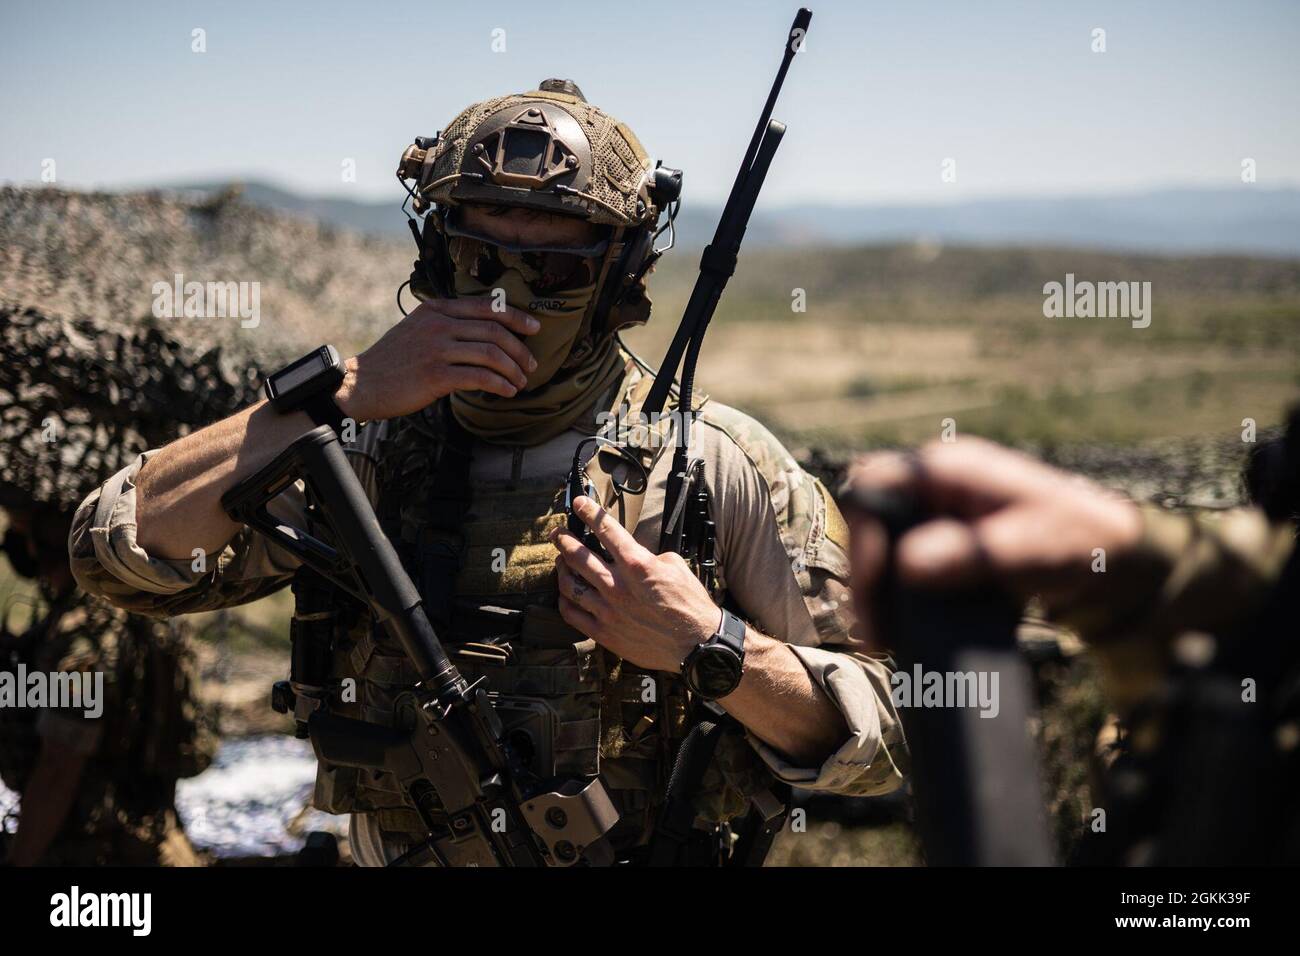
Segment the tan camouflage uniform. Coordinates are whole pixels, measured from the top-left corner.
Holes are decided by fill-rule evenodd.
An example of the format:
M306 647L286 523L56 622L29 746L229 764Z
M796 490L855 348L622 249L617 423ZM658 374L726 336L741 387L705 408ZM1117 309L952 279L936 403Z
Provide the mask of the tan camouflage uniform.
M1167 671L1175 637L1190 631L1232 638L1265 600L1295 546L1296 528L1288 522L1271 523L1260 509L1244 508L1223 512L1173 513L1153 505L1142 505L1144 536L1137 552L1111 564L1107 572L1096 576L1096 583L1067 607L1053 609L1053 618L1070 627L1095 646L1107 676L1108 690L1122 712L1154 689Z
M764 633L786 642L842 714L850 735L820 766L799 766L751 736L742 752L724 745L710 779L717 788L700 809L724 818L744 808L743 793L754 789L756 770L808 789L850 795L880 794L898 787L907 768L901 729L889 698L889 667L884 660L856 651L850 642L851 606L847 590L847 528L822 484L804 472L768 430L736 410L710 401L692 431L692 454L704 460L719 532L718 555L727 592L747 620ZM651 745L657 733L683 711L680 682L674 675L663 692L666 714L646 714L637 702L641 676L575 632L556 649L525 647L510 668L481 667L489 686L499 690L524 689L547 700L573 734L572 750L555 756L555 767L579 772L596 764L624 814L616 843L643 843L656 794L661 798L667 770ZM475 442L470 478L475 504L464 525L466 549L456 594L483 594L499 604L525 605L538 630L554 629L554 549L545 534L563 518L559 503L576 442L596 429L595 408L587 423L539 445L525 448ZM205 575L192 571L190 562L158 559L141 550L135 536L135 475L150 456L148 452L84 501L76 516L70 540L73 571L82 586L136 612L163 616L228 606L263 596L287 584L295 568L288 557L246 531L238 535ZM421 482L432 468L412 418L365 425L349 452L363 484L376 496L382 474L419 515ZM316 805L334 812L355 811L353 832L362 860L367 844L390 859L390 837L416 829L396 796L386 801L382 784L335 779L318 774ZM358 709L369 720L391 709L383 681L398 681L402 665L366 634L347 644L337 667L373 682ZM656 548L671 454L661 454L653 470L635 537L652 551ZM500 544L509 544L505 573L488 574L491 551ZM301 496L286 495L286 517L302 526ZM616 392L625 395L642 375L630 361ZM599 753L583 750L592 723L600 730ZM479 675L471 661L457 659L471 679ZM595 407L615 407L612 395Z

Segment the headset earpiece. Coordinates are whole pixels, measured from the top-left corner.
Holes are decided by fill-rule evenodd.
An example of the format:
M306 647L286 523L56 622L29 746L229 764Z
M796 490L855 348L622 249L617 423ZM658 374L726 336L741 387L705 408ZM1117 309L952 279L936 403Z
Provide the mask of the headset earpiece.
M442 228L442 213L423 196L422 189L427 182L434 159L440 133L430 137L418 136L402 153L396 174L408 191L416 215L424 215L422 227L417 219L408 216L408 223L418 250L418 259L414 262L409 284L418 297L451 298L455 296L452 264ZM408 181L414 181L414 188L406 185Z
M417 220L412 219L408 221L417 245L418 257L414 264L409 282L413 292L422 300L427 297L455 298L452 264L445 237L441 230L441 214L436 208L424 219L422 228L417 226Z
M682 189L683 175L682 170L664 166L658 161L654 170L653 181L649 188L650 195L659 210L667 210L670 205L680 199Z
M425 183L433 161L440 133L430 137L415 137L414 142L403 151L397 171L398 178L404 182L408 180L414 181L415 185L410 191L415 211L421 215L429 209L429 204L424 198L421 191Z
M614 299L615 303L622 301L628 292L637 285L651 264L658 258L653 249L655 231L652 226L648 225L639 228L630 242L630 247L626 260L627 266L620 271L620 287Z
M609 313L633 295L639 295L644 277L663 252L656 249L654 244L660 230L657 216L655 221L644 223L630 231L625 241L623 253L614 267L614 274L607 283L597 307L592 329L598 334L609 332ZM664 166L659 160L647 188L649 198L661 215L667 214L670 219L677 213L673 205L680 201L683 176L682 170Z
M628 294L637 284L644 272L643 265L652 252L655 225L651 223L635 227L623 240L623 248L617 262L612 264L595 310L592 329L598 337L609 333L609 314Z

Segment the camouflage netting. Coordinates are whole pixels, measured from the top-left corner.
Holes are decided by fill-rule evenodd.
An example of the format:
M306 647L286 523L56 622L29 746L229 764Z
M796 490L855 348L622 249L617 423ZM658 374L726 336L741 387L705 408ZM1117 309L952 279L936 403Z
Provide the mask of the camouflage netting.
M32 307L52 316L87 316L117 328L152 314L155 283L172 283L177 272L188 282L258 282L260 293L260 321L255 328L243 328L238 317L169 319L168 333L180 343L203 350L220 344L248 355L267 368L277 367L326 341L351 354L366 347L401 317L394 302L394 291L409 273L411 243L345 232L246 203L230 192L210 198L184 194L145 193L117 194L0 186L0 306ZM394 200L393 216L400 223L399 202Z
M533 91L494 98L472 105L455 117L441 134L429 182L436 187L426 192L426 198L440 202L456 202L474 191L472 184L457 180L457 174L466 168L465 154L480 126L497 112L513 108L520 109L531 102L544 101L557 103L576 119L591 148L592 168L583 188L600 202L586 203L576 197L565 197L563 202L586 214L590 222L611 225L629 225L645 221L654 212L645 189L652 167L646 151L629 128L597 107L564 93Z
M92 490L144 450L159 446L230 414L257 398L258 372L251 364L228 360L220 347L202 351L180 344L166 332L161 321L150 318L119 331L91 318L59 319L31 309L0 308L0 505L40 505L70 511Z

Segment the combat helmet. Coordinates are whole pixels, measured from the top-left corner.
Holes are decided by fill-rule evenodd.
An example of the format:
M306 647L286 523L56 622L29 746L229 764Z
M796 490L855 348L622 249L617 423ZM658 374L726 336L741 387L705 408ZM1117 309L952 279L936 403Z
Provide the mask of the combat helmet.
M606 229L608 236L599 262L597 288L586 324L598 337L645 321L650 313L644 278L658 257L671 246L672 226L681 193L681 171L653 163L631 129L588 101L572 80L547 79L530 91L493 98L467 107L437 136L417 138L403 153L396 173L409 193L416 213L425 215L423 231L410 220L421 252L409 283L418 298L451 294L454 266L445 248L448 217L458 204L475 203L522 207L579 218ZM656 249L655 238L668 229L669 244Z

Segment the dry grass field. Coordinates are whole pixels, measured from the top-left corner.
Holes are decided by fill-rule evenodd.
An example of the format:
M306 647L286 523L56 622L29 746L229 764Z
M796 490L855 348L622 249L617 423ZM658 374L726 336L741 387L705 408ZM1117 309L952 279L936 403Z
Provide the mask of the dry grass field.
M980 249L916 246L753 253L744 257L702 352L700 380L709 394L754 413L795 444L843 449L937 438L944 418L953 418L959 433L976 433L1021 446L1079 443L1130 444L1173 437L1237 437L1247 416L1263 427L1278 421L1286 404L1300 393L1300 263L1241 259L1164 259L1057 250ZM1063 280L1067 273L1097 281L1151 281L1151 326L1136 329L1125 319L1043 317L1043 283ZM689 255L684 255L657 277L656 321L626 337L647 358L661 355L674 323L662 319L679 314L691 281ZM792 311L794 289L805 290L807 312Z

